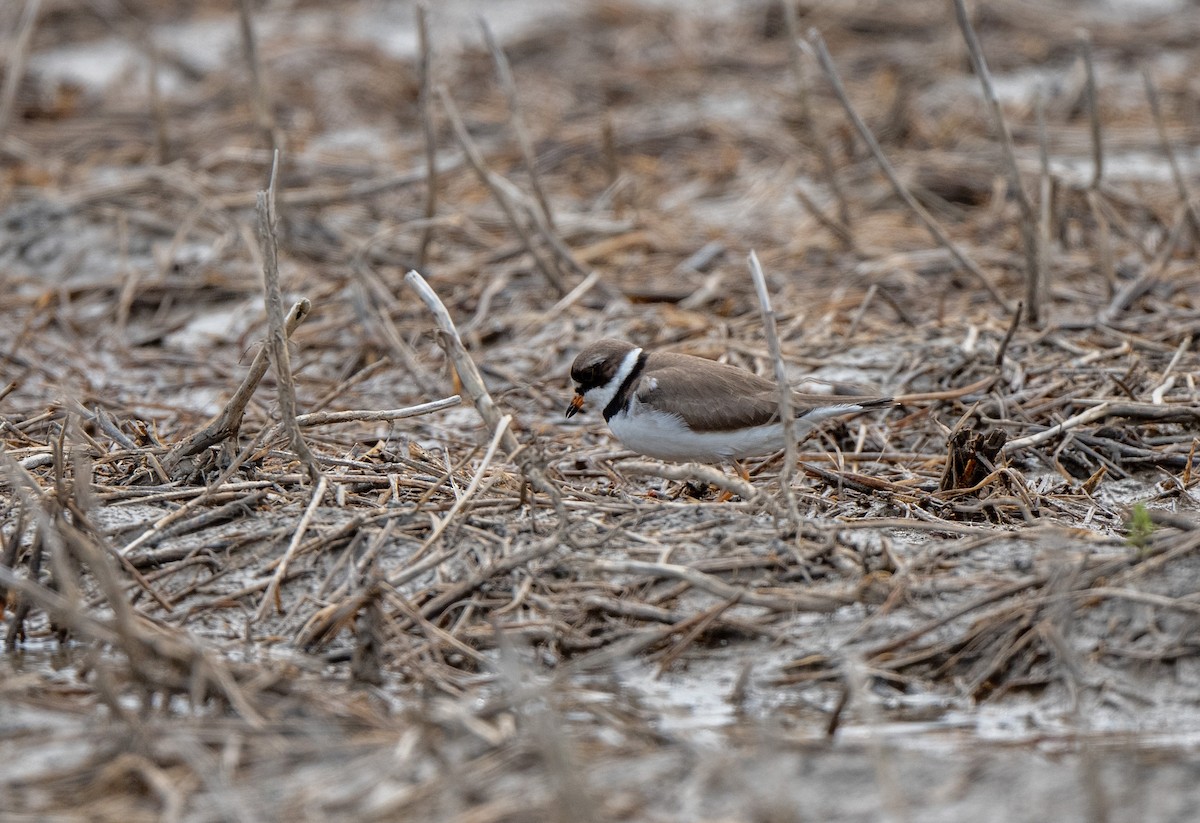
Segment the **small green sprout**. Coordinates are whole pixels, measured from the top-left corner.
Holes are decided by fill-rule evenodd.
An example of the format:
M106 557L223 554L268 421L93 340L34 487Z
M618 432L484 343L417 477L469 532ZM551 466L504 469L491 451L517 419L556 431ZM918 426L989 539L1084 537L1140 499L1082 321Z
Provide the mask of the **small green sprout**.
M1150 539L1154 531L1155 527L1148 510L1143 503L1136 503L1133 507L1126 525L1126 541L1140 551L1145 551L1148 547Z

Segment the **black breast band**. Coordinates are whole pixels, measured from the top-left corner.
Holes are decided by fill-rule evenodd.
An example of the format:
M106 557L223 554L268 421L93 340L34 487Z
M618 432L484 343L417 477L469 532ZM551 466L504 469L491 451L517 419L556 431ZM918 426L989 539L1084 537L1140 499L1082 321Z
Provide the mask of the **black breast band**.
M603 410L603 416L606 422L621 410L629 405L633 394L633 389L644 368L647 357L647 353L643 350L639 355L631 372L625 379L611 401Z

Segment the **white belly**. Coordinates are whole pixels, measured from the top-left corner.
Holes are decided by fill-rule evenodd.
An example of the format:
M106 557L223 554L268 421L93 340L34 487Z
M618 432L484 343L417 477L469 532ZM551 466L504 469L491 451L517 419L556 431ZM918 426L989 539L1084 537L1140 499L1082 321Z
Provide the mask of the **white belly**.
M678 462L701 462L716 463L734 459L769 454L784 448L782 425L775 423L740 430L717 432L694 432L687 427L679 416L650 409L635 402L629 412L622 412L609 419L610 430L627 448L653 458ZM793 428L797 437L803 436L812 427L798 420Z

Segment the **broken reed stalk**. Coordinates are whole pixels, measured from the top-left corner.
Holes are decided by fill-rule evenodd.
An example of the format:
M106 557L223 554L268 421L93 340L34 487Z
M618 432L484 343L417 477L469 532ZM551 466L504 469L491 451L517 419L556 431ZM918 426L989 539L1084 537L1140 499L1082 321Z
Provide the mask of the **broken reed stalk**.
M1019 303L1016 311L1011 319L1009 326L1003 339L997 351L994 363L997 369L1002 368L1004 361L1005 355L1019 325L1023 306Z
M776 326L776 319L763 271L755 251L751 249L747 261L759 303L764 334L772 361L779 397L779 412L784 438L784 460L779 479L789 530L798 533L799 515L796 499L791 486L796 460L795 426L792 391L782 354Z
M278 614L283 612L280 594L280 587L287 574L288 568L328 487L328 479L320 474L308 505L293 534L288 546L264 592L263 597L253 619L259 621L265 618L273 606Z
M1106 295L1111 299L1117 292L1116 271L1113 249L1112 230L1100 200L1100 194L1098 190L1089 190L1086 195L1090 211L1097 227L1098 263L1102 277L1106 287Z
M27 0L18 24L16 32L11 44L4 79L3 87L0 91L0 149L3 146L16 102L18 92L28 61L33 36L42 0Z
M479 179L489 191L502 210L525 249L529 253L538 269L560 296L565 295L569 290L554 265L539 251L526 225L521 221L514 205L496 180L494 174L487 168L482 156L467 130L455 103L443 86L437 86L437 93L449 119L457 140L463 149L469 163Z
M823 227L837 238L848 249L853 251L857 249L857 245L848 225L826 215L804 190L802 186L796 185L793 189L793 193L805 208L817 221Z
M554 219L536 167L535 156L533 148L520 107L515 82L508 59L499 45L486 21L481 16L479 23L485 40L495 64L500 85L505 94L509 110L510 123L516 136L530 179L531 186L545 222L551 231L556 230Z
M1111 229L1100 200L1104 168L1104 154L1102 124L1100 114L1092 40L1089 32L1081 30L1078 37L1085 68L1085 85L1090 125L1090 133L1093 164L1093 173L1086 196L1090 211L1097 228L1098 263L1105 285L1107 295L1110 299L1117 293L1116 276Z
M222 410L200 430L174 445L161 461L167 473L174 475L183 459L197 454L214 445L232 440L236 440L247 405L270 365L270 357L265 340L263 345L256 354L243 380ZM292 306L284 322L284 334L289 338L297 327L311 312L311 303L303 298Z
M419 91L418 104L423 131L426 166L426 194L424 208L425 222L418 245L417 258L417 268L424 268L434 228L433 221L436 213L438 180L436 164L437 143L432 98L432 50L427 17L428 11L426 2L419 2L416 7L416 15L420 56L419 65Z
M296 419L296 397L289 356L278 269L275 199L280 152L275 151L268 190L258 192L256 208L260 243L263 261L263 273L266 309L269 327L268 348L277 379L277 391L282 425L289 438L293 450L314 481L321 473L315 457L308 447Z
M253 104L256 120L266 139L269 148L277 152L283 148L283 133L279 130L273 115L263 75L253 23L250 0L239 0L238 5L240 34L243 56L250 72Z
M1052 439L1065 432L1086 424L1100 420L1110 415L1110 403L1106 401L1086 410L1040 432L1010 441L1004 444L1001 453L1007 455L1026 447L1037 445Z
M466 490L461 493L448 513L438 521L434 528L418 550L408 559L410 563L420 559L438 540L465 505L473 496L478 488L483 476L493 459L503 436L507 433L512 420L511 415L506 414L501 419L495 431L483 458L472 477Z
M1002 153L1010 179L1010 184L1021 211L1020 231L1024 240L1027 269L1027 319L1034 324L1039 323L1041 310L1040 302L1041 284L1044 276L1039 248L1036 211L1023 185L1010 131L994 88L985 57L969 17L964 0L954 0L957 22L962 32L973 68L982 86L984 97L990 111L994 128L1000 140Z
M448 397L405 408L389 410L351 410L336 412L317 412L298 415L296 421L302 427L310 427L349 422L386 422L418 416L453 407L461 404L461 398L458 394Z
M520 443L507 425L501 426L504 418L494 402L478 369L471 358L445 305L419 272L411 269L405 276L406 283L413 289L432 314L441 332L445 350L465 390L490 432L500 437L500 445L513 460L522 449ZM565 539L571 539L565 528L568 523L560 492L538 466L534 466L526 454L521 454L518 461L523 473L536 490L544 493L550 498L559 517L559 527Z
M797 85L797 98L800 108L798 115L804 141L819 159L823 173L837 204L838 216L837 225L843 230L834 233L850 250L855 246L851 228L852 224L847 199L839 181L829 142L821 137L811 105L809 79L804 66L804 58L796 10L792 0L780 0L787 32L792 70ZM810 209L815 215L819 212L814 205Z
M1089 188L1097 191L1102 183L1104 167L1104 159L1101 121L1100 116L1092 40L1090 32L1081 29L1077 35L1085 70L1085 93L1088 105L1093 166L1093 171Z
M1146 95L1164 154L1166 156L1175 186L1187 214L1194 238L1200 239L1200 214L1180 167L1167 132L1156 87L1148 69L1143 68L1142 74Z
M1049 287L1047 281L1049 269L1048 262L1053 225L1054 191L1053 179L1050 167L1045 116L1044 96L1039 88L1035 96L1035 105L1039 150L1040 173L1039 178L1039 214L1037 226L1037 242L1035 250L1038 256L1038 276L1027 278L1026 302L1037 302L1037 309L1029 311L1030 319L1042 316L1042 306Z
M917 217L933 238L949 252L960 268L974 277L991 297L1008 313L1012 310L1008 303L975 262L966 255L950 238L942 227L915 198L900 179L878 142L851 102L821 35L816 29L809 29L807 44L814 52L834 92L854 127L869 149L898 196Z
M161 52L151 32L147 31L145 37L149 63L147 67L147 97L150 110L151 120L154 126L155 165L164 166L169 162L168 116L161 92L159 80L161 65Z
M1184 230L1190 223L1188 216L1190 212L1186 204L1177 207L1174 221L1170 232L1152 261L1146 265L1137 278L1129 282L1115 294L1108 305L1099 314L1099 320L1104 323L1110 323L1136 299L1147 291L1157 280L1175 252L1183 236Z
M466 351L449 312L436 293L416 270L410 270L405 277L406 282L416 293L433 315L438 327L447 340L446 350L461 383L490 432L494 433L499 429L503 416L495 404L478 369ZM501 441L503 448L510 454L516 452L520 444L510 430L506 430Z
M592 272L578 261L554 228L546 221L541 207L530 203L527 195L518 187L503 176L493 175L495 182L524 210L547 245L554 253L557 260L583 278ZM601 288L610 299L615 292L606 285L601 283Z

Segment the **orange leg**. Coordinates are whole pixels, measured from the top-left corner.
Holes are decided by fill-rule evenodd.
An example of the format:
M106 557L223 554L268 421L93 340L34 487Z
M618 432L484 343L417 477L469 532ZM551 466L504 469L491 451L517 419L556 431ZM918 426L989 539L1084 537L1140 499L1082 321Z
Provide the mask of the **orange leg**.
M749 474L739 461L733 459L729 460L739 477L750 484L751 479ZM727 502L733 498L734 494L727 490L722 492L718 499L719 502Z

